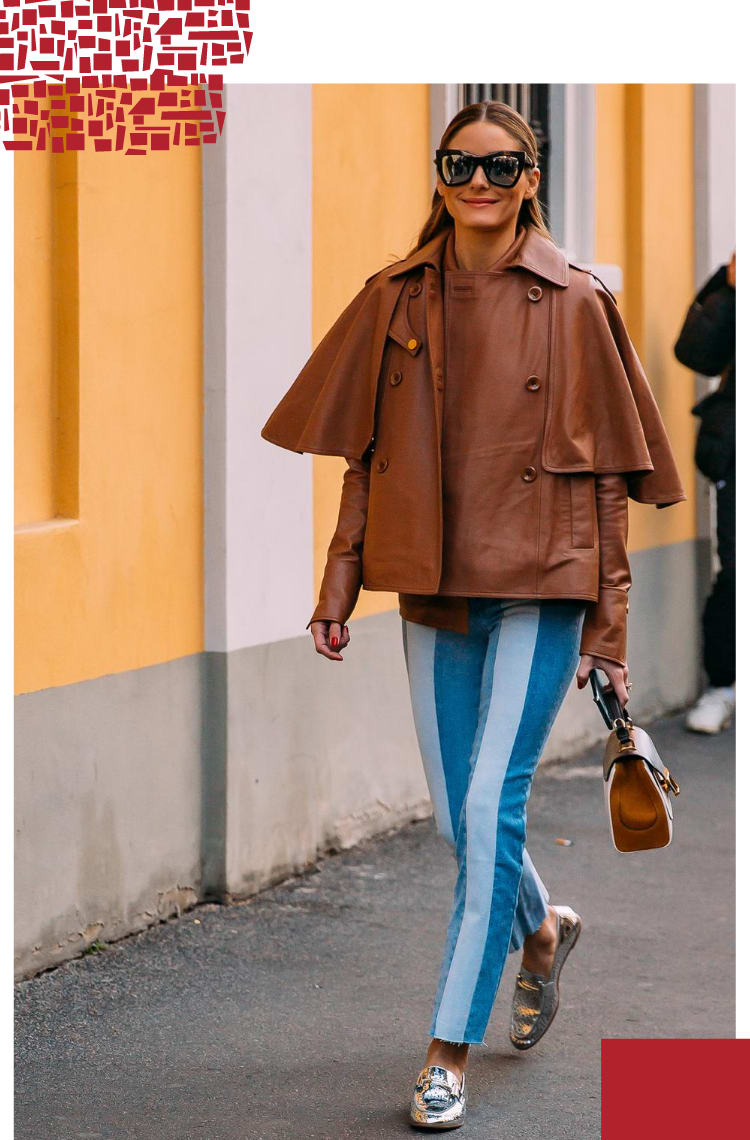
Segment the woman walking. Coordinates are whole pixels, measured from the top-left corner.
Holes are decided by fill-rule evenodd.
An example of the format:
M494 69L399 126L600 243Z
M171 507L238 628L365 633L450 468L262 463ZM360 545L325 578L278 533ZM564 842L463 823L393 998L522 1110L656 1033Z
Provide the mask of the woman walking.
M361 588L397 592L414 722L437 825L456 855L457 874L425 1059L411 1098L410 1121L423 1128L455 1128L465 1121L467 1051L483 1037L509 951L523 949L511 1013L510 1040L518 1049L530 1049L546 1032L557 1010L559 973L581 930L581 919L570 906L554 906L525 848L526 805L535 768L573 675L581 688L595 666L607 673L622 703L627 703L626 616L630 574L626 550L628 498L665 507L686 498L658 409L611 294L592 274L569 263L546 230L536 194L540 178L534 132L520 115L504 104L487 101L462 108L445 130L435 160L438 175L430 215L408 257L373 274L328 332L261 431L265 439L292 450L346 457L339 515L315 611L308 623L318 654L339 662L351 639L347 622Z

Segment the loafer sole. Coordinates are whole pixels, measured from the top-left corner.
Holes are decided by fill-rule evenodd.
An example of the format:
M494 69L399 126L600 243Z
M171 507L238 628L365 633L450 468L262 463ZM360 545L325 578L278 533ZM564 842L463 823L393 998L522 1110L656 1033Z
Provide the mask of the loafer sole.
M459 1120L447 1123L438 1122L434 1123L418 1123L410 1119L411 1127L418 1130L434 1131L441 1130L452 1130L460 1127L464 1124L464 1119Z

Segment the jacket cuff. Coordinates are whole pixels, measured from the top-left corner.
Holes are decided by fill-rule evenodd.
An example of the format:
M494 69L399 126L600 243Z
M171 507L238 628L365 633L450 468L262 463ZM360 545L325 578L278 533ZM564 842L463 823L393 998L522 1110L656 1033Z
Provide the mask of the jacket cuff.
M342 626L348 619L355 607L361 586L361 567L358 557L351 560L337 559L329 559L321 585L319 601L305 629L314 621L327 620L339 622Z
M580 653L604 657L624 666L626 661L628 594L626 590L620 587L600 586L598 602L589 604L584 620L580 645Z
M304 629L309 629L313 621L318 621L325 620L331 622L338 622L343 627L348 618L337 616L331 612L329 608L325 608L325 612L320 612L322 607L317 607Z

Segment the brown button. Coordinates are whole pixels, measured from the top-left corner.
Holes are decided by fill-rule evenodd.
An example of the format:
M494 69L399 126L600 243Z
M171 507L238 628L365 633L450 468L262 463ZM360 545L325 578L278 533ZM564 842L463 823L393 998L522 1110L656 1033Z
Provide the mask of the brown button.
M540 383L539 378L535 375L531 375L527 380L525 386L530 391L537 391L540 387Z
M390 378L390 385L396 386L401 383L403 377L401 372L397 370L391 373Z
M409 294L412 296L417 296L422 290L422 284L419 282L415 282L410 285L409 290Z
M387 469L389 462L388 458L386 457L380 459L377 463L377 471L382 473Z
M536 478L537 472L535 466L527 466L522 473L522 477L524 481L531 482Z
M540 286L534 284L528 291L528 298L532 301L539 301L542 296L542 290Z

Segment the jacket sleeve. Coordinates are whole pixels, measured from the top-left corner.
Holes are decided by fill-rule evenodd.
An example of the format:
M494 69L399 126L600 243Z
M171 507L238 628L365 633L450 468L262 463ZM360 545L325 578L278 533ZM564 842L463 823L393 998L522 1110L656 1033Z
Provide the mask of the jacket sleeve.
M348 467L344 473L337 526L327 552L327 561L320 589L318 603L306 628L315 620L329 620L338 622L343 626L354 609L362 583L362 549L367 518L369 491L370 463L368 458L347 460Z
M715 376L722 372L730 361L735 351L735 333L736 305L735 292L726 281L726 267L722 267L702 289L689 309L674 349L675 356L685 366L706 376Z
M596 603L589 603L584 620L579 652L609 658L622 666L626 663L628 592L632 584L627 549L628 521L628 480L621 474L603 474L595 477L600 559L599 582L599 597Z

